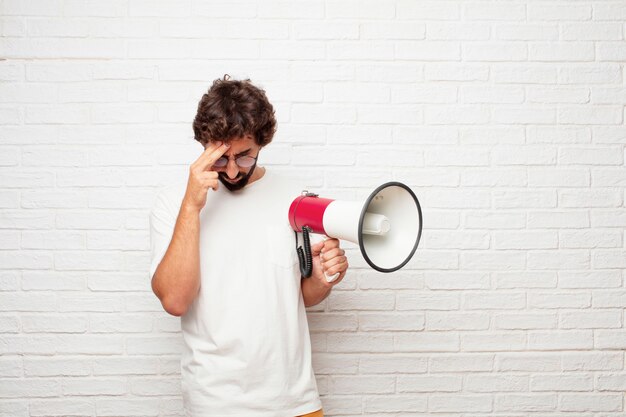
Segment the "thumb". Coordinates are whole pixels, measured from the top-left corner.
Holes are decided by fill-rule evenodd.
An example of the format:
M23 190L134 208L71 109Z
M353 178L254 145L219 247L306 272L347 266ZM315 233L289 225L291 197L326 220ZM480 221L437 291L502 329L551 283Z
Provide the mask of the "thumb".
M318 256L323 248L324 246L324 241L323 241L315 243L311 247L311 252L312 256Z

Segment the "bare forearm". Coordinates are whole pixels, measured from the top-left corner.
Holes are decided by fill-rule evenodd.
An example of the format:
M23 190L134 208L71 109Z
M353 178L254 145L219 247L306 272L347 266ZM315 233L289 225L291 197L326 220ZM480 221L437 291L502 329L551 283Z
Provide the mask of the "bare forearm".
M323 301L331 292L332 286L325 286L318 280L311 278L301 278L301 289L305 306L308 307L316 305Z
M200 287L199 238L200 223L198 210L187 208L183 203L179 212L171 241L169 246L152 279L152 287L154 292L160 300L165 310L169 313L176 316L184 315L190 305L196 297Z

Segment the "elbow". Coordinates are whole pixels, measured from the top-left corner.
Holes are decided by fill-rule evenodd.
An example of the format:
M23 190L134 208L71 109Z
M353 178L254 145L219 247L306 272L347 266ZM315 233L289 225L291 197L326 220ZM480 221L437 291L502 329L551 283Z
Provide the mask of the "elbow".
M157 297L160 301L163 308L168 314L179 317L185 315L189 307L189 303L179 297L166 293L159 288L154 279L152 281L152 288L153 292Z
M163 298L165 299L161 299L161 303L165 311L169 314L173 316L180 317L186 314L188 310L189 304L185 303L178 300L174 300L167 298Z

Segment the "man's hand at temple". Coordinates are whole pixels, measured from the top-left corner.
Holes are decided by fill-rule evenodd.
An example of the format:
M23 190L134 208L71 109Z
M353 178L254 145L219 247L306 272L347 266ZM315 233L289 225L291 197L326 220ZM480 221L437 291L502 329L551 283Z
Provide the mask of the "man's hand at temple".
M306 307L312 306L317 304L324 300L330 293L332 287L340 282L344 277L347 271L349 265L344 251L341 247L338 239L331 238L315 244L311 246L311 251L313 259L313 268L311 277L302 279L301 285L304 302ZM327 276L332 277L338 273L339 275L333 282L328 282Z

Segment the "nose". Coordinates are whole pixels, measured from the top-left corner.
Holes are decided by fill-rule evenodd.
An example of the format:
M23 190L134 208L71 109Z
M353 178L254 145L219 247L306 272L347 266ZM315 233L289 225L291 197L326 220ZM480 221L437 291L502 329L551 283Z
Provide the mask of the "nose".
M234 159L229 158L227 166L227 171L226 171L229 178L232 179L236 178L239 173L239 169Z

